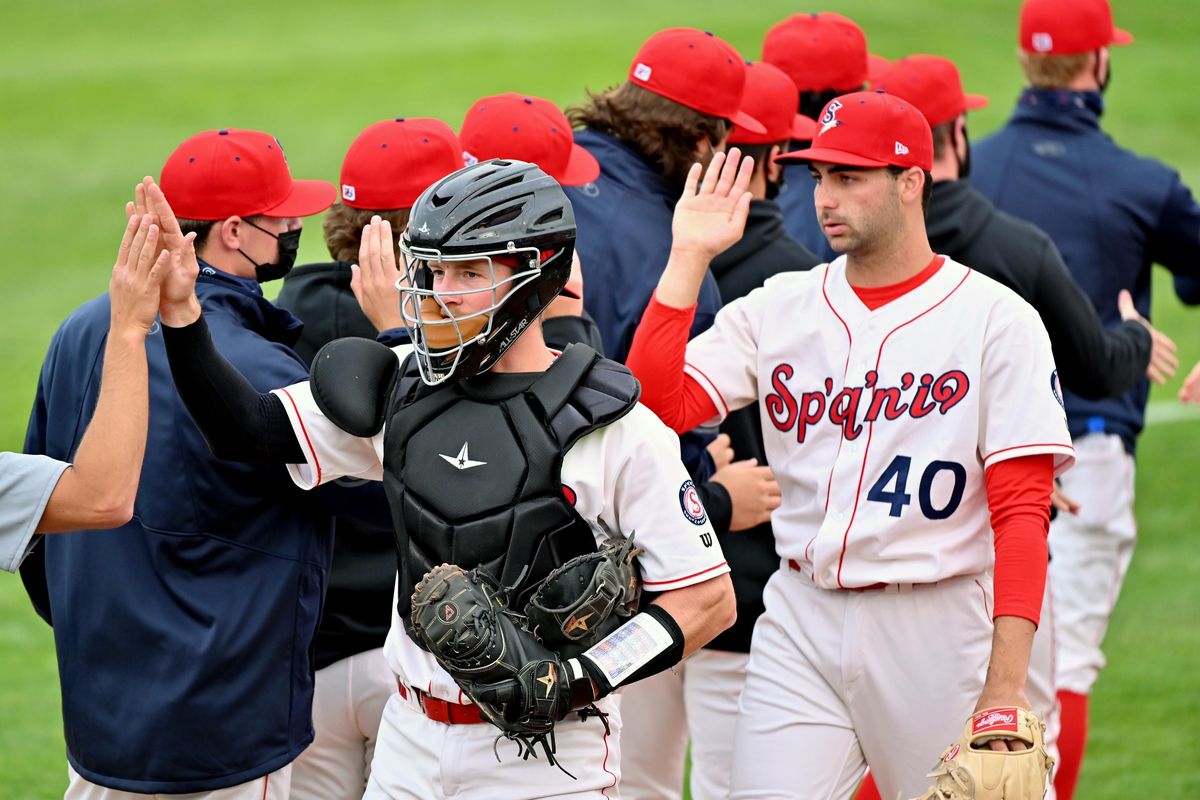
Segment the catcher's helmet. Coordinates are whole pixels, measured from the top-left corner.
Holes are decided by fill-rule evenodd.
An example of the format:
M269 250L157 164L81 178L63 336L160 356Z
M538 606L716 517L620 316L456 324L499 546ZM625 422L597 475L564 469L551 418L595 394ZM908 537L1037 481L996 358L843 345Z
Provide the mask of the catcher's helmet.
M433 386L453 377L463 379L488 370L562 290L570 276L576 229L572 206L558 183L535 165L519 161L497 159L471 165L445 177L425 190L415 203L399 243L406 274L398 283L404 320L409 328L424 382ZM435 292L430 264L485 260L490 274L491 304L477 313L455 317L439 297L467 292ZM514 268L513 275L497 281L495 261ZM507 292L500 298L497 291L507 287Z

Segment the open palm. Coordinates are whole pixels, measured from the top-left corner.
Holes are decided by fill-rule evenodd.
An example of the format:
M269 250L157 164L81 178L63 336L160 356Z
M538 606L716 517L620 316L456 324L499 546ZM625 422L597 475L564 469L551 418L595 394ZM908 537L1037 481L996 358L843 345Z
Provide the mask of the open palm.
M672 228L674 250L693 252L711 259L741 239L748 213L751 197L748 188L754 165L753 158L742 158L739 150L735 147L727 154L717 152L700 182L701 164L694 164L688 174L683 193L675 208Z

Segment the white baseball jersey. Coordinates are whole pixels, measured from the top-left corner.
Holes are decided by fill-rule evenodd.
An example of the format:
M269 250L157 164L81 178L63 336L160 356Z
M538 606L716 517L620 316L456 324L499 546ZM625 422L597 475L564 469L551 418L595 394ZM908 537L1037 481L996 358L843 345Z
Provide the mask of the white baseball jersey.
M880 583L930 583L954 576L985 572L993 556L984 480L985 468L1002 460L1036 454L1053 453L1057 473L1074 460L1048 337L1035 311L1008 288L950 259L924 284L871 312L846 281L844 256L807 272L784 273L720 311L713 327L688 344L685 370L709 393L721 416L758 401L767 456L783 493L782 505L771 518L780 557L795 561L822 588L860 587Z
M645 588L656 593L682 588L719 576L729 570L695 487L680 461L678 438L640 403L621 419L580 438L564 455L561 476L564 494L583 518L599 523L598 539L611 534L636 535L636 544L644 551L637 559ZM305 464L289 465L289 474L299 487L309 489L345 476L382 480L384 431L369 439L352 436L327 419L314 402L308 382L303 382L274 392L282 401L307 459ZM393 622L384 650L391 669L406 683L453 702L466 702L454 680L411 640L393 610ZM472 469L487 469L488 453L461 441L446 441L443 458L429 464L428 468L441 471L450 487L459 471L454 462L466 458L479 464ZM409 348L396 348L401 359Z

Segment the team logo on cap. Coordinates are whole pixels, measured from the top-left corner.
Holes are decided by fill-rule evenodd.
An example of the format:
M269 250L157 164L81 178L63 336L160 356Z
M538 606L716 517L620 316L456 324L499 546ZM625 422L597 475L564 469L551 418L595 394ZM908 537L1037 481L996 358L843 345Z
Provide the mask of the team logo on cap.
M465 166L472 166L478 163L479 159L468 151L464 150L462 155L463 155L464 162Z
M356 190L354 186L346 184L342 184L341 190L342 198L347 201L354 201L356 198Z
M633 74L636 79L644 81L648 81L650 78L652 73L652 69L650 66L643 63L638 63L635 67Z
M1032 46L1035 51L1041 53L1050 52L1053 48L1053 38L1051 34L1043 32L1037 32L1032 35Z
M895 155L905 155L909 154L909 148L897 140L895 143Z
M679 500L684 516L693 524L698 526L707 523L707 515L697 490L692 480L686 480L681 486L679 493Z
M833 100L827 106L820 120L822 127L818 134L819 135L831 128L841 125L841 121L836 119L836 112L843 107L841 102L837 100Z

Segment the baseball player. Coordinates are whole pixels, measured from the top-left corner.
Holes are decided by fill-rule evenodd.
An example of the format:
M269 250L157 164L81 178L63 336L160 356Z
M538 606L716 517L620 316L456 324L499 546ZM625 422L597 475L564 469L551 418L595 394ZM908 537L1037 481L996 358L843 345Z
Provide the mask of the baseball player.
M293 762L291 800L347 800L360 798L365 790L383 709L397 686L381 650L392 620L389 613L395 577L390 519L384 517L384 531L338 517L328 589L315 642L316 680L313 703L314 742ZM415 199L428 185L463 166L462 146L454 132L443 121L425 118L401 118L379 121L360 132L348 149L340 171L340 200L324 215L323 236L334 262L298 266L285 279L276 304L293 312L305 324L294 349L307 364L327 342L350 335L374 339L378 332L401 326L394 271L388 286L390 303L366 304L373 318L385 309L382 321L367 317L356 298L354 268L365 227L376 214L402 229Z
M789 76L799 91L798 112L806 117L816 118L830 100L839 95L862 90L868 78L868 49L864 33L853 20L832 12L794 14L773 26L765 35L762 46L762 60L779 68ZM804 165L785 164L782 184L778 199L788 235L823 259L832 259L836 256L818 224L812 198L814 185ZM796 146L804 146L809 140L797 137Z
M15 573L30 549L34 535L89 528L98 529L122 526L132 517L146 441L148 407L145 338L156 321L159 288L170 254L158 247L159 230L146 215L132 215L128 221L109 285L111 313L103 363L102 386L93 417L70 464L45 456L0 452L0 569Z
M626 80L614 88L590 95L585 104L568 110L568 117L580 128L574 139L600 162L601 174L592 182L566 189L579 225L578 247L588 290L584 307L600 328L606 356L622 362L670 249L672 209L691 162L705 162L724 147L731 122L761 134L763 126L742 108L746 69L743 59L731 45L710 33L687 27L657 31L642 44L630 65ZM762 499L775 491L769 471L730 466L718 477L705 450L715 431L688 431L680 436L682 458L696 483L708 516L719 533L732 529L735 514L746 528L766 521L773 506ZM706 276L692 333L707 329L722 302L714 278Z
M753 627L763 610L763 588L779 563L770 522L717 534L729 563L738 606L738 621L673 671L636 683L621 694L624 732L622 796L628 800L680 798L685 764L690 737L691 756L690 791L693 800L724 799L728 794L734 729ZM749 188L753 195L742 239L714 259L710 266L725 304L745 295L777 273L812 268L817 258L785 234L781 212L773 200L781 179L782 166L771 161L794 139L812 139L816 122L796 114L797 91L788 76L768 63L747 63L743 107L767 129L759 135L734 126L728 140L756 159ZM732 413L720 426L733 458L763 470L767 463L757 411L748 408Z
M748 207L749 164L716 157L697 193L700 168L695 166L677 208L672 256L634 342L630 362L649 406L676 430L758 403L768 456L784 492L772 522L782 563L765 590L765 612L756 625L735 738L731 797L848 797L869 765L884 796L914 796L927 786L927 767L974 710L976 732L1007 730L1022 708L1028 659L1043 593L1051 477L1073 461L1050 346L1036 313L1009 290L928 248L922 210L928 194L933 140L926 119L912 105L884 93L845 94L827 104L811 148L792 154L808 160L817 185L814 201L828 239L845 256L807 272L783 274L721 311L712 329L686 344L686 333L700 278L710 259L738 238ZM1020 750L1037 742L995 739L989 748Z
M147 337L150 410L145 462L133 520L114 532L42 539L44 559L29 558L21 572L39 613L53 624L60 678L71 800L123 800L160 794L184 794L223 800L286 798L292 761L311 741L312 647L332 546L331 516L317 497L297 491L284 471L216 459L173 388L161 335ZM178 146L163 166L163 189L180 211L204 266L196 285L215 336L245 373L265 388L304 379L308 369L289 347L300 327L294 317L265 300L258 281L286 272L294 256L303 217L322 210L335 199L332 184L293 180L278 139L264 132L222 128L197 134ZM77 421L95 401L111 311L103 295L77 309L56 332L44 364L26 442L27 451L65 459L78 443ZM189 244L178 223L162 229L163 241L177 252Z
M1035 308L1046 327L1064 387L1085 396L1098 397L1120 394L1148 375L1161 382L1175 372L1174 344L1138 315L1127 292L1122 307L1122 324L1106 330L1087 297L1073 280L1052 242L1039 228L1001 212L968 184L970 149L967 132L967 111L985 106L988 98L964 93L957 67L950 60L934 55L912 55L894 62L871 82L875 87L915 104L929 122L934 140L933 185L927 223L930 245L936 250L1011 288ZM1050 666L1053 661L1053 613L1048 598L1043 601L1042 616L1034 646L1028 692L1034 710L1047 723L1046 746L1053 757L1057 750L1057 706Z
M177 382L199 424L222 450L243 458L287 460L294 482L308 489L346 475L383 481L392 502L399 559L396 611L384 652L401 688L384 709L367 798L533 798L570 795L613 796L620 774L619 711L605 695L617 686L667 669L732 623L735 608L728 570L670 432L636 401L637 385L625 369L578 345L556 355L543 343L537 317L567 281L575 231L569 204L557 183L535 166L515 161L487 161L465 168L434 184L415 202L401 243L407 270L400 289L415 346L396 352L364 340L342 339L318 353L312 379L262 396L245 382L214 351L194 297L163 305L162 316ZM593 648L540 674L528 690L512 687L507 714L520 715L528 702L572 692L561 713L595 702L606 717L571 715L555 726L553 755L572 778L500 737L462 687L410 634L413 589L439 561L486 569L516 605L567 554L591 549L622 531L635 536L642 583L655 600ZM391 227L376 219L364 238L361 260L392 261ZM185 295L188 275L172 283ZM518 258L516 268L492 259ZM457 619L451 603L444 620Z
M1071 274L1091 300L1105 325L1121 320L1118 292L1128 291L1139 314L1150 316L1150 265L1157 261L1179 276L1200 276L1200 207L1175 170L1119 147L1099 126L1110 74L1110 46L1131 43L1133 35L1115 26L1108 0L1027 0L1020 10L1019 59L1028 83L1007 126L976 145L972 184L1000 209L1041 226L1056 244ZM1100 647L1134 549L1137 525L1133 515L1136 438L1142 429L1149 385L1145 380L1118 398L1088 399L1068 390L1065 401L1079 466L1063 480L1063 492L1079 503L1078 514L1059 514L1054 523L1050 574L1055 607L1057 641L1056 684L1062 708L1061 759L1055 782L1060 800L1072 798L1086 740L1089 693L1106 660Z

